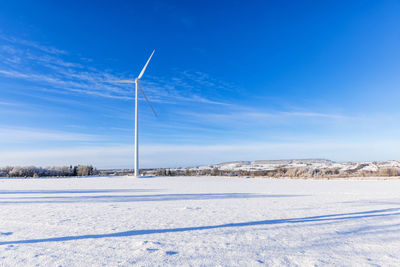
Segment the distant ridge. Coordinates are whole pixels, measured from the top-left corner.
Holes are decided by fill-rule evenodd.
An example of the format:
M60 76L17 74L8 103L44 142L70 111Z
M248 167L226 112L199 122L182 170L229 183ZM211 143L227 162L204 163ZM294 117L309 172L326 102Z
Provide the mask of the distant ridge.
M326 159L283 159L279 160L265 160L245 161L239 161L223 162L218 164L214 164L214 165L219 166L233 164L240 164L244 165L257 164L288 164L299 163L299 164L303 163L307 164L314 163L334 163L334 161Z

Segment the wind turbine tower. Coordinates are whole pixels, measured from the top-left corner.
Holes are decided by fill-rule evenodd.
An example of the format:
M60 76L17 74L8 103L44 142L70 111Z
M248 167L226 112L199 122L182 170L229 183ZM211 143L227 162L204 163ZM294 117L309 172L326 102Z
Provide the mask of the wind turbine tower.
M134 83L135 85L135 132L134 153L134 173L135 177L139 177L139 156L138 129L138 90L140 90L143 96L153 112L157 118L157 114L145 94L139 83L139 82L145 71L155 51L154 49L142 70L139 75L135 80L125 80L105 81L101 81L99 82L116 83Z

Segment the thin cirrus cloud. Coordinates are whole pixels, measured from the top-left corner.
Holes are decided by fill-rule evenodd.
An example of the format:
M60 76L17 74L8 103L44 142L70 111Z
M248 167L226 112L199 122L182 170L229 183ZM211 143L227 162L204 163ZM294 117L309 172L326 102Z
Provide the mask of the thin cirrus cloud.
M67 54L67 52L50 46L44 46L35 42L23 39L17 38L13 36L9 36L2 34L0 34L0 38L4 41L6 41L11 44L16 44L34 48L41 51L46 53L58 55L61 54Z
M3 36L2 39L8 42L0 56L3 60L3 64L0 64L0 76L27 81L35 84L33 88L53 94L76 95L85 95L123 100L133 100L133 88L116 84L99 84L98 80L109 80L118 79L121 75L110 74L90 66L85 66L86 62L71 62L64 59L69 53L52 47L48 47L29 41ZM198 106L202 104L224 107L213 113L183 113L173 110L178 116L187 114L186 120L196 117L208 122L228 122L239 123L277 120L289 120L294 117L329 119L347 119L342 115L311 112L280 112L264 112L259 110L247 111L236 111L242 107L231 103L224 102L205 96L204 92L212 88L212 94L217 95L222 92L234 92L239 90L235 85L216 79L205 73L197 71L192 72L175 70L173 75L165 77L154 77L150 75L143 81L143 86L153 102L163 104L170 104L186 106L191 105ZM6 61L11 58L15 58L11 63ZM39 68L31 68L35 65Z
M1 46L0 61L0 75L7 78L24 80L25 82L35 83L36 87L43 87L42 90L50 91L53 88L53 93L70 94L80 95L81 94L100 97L127 100L133 100L133 87L128 87L123 85L98 83L98 81L105 80L118 80L124 75L120 74L111 74L87 65L88 60L82 60L82 62L74 62L64 59L68 57L68 52L51 47L44 46L37 43L8 36L0 35L0 38L8 44ZM175 103L197 102L218 105L225 104L219 101L213 100L199 94L199 88L210 86L221 89L227 89L231 86L200 72L192 72L175 70L173 75L166 77L155 77L149 76L143 81L143 85L154 102L167 103Z
M12 102L0 101L0 106L18 106L19 104L20 103L14 102Z
M243 124L250 125L260 125L264 123L283 123L292 121L301 118L304 123L311 119L321 120L352 121L358 120L360 118L337 114L310 112L286 111L276 111L264 112L243 107L236 106L231 109L213 113L207 112L191 112L181 111L182 115L191 118L195 118L198 120L210 123L219 124L223 123L229 125L239 125Z
M97 135L88 134L72 132L58 131L53 131L43 130L32 128L21 128L9 127L0 127L0 143L24 142L41 141L82 141L89 142L100 141L104 139L104 138Z

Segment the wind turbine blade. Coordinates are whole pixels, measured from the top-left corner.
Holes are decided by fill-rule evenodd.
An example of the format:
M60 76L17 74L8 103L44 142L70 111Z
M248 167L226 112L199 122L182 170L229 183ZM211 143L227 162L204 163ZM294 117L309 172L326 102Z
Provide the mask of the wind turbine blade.
M135 81L129 80L115 80L113 81L99 81L97 82L108 83L135 83Z
M145 65L138 77L139 80L143 75L146 69L148 64L152 57L155 51L154 49L151 55Z
M140 90L146 101L152 110L155 116L158 117L157 113L156 112L150 102L146 96L144 92L138 82L138 86Z

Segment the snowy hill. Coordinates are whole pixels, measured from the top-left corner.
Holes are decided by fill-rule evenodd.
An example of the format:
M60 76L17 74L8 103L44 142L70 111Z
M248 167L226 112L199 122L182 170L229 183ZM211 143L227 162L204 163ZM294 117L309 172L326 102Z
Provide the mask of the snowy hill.
M290 160L265 160L228 162L211 165L198 166L194 167L169 169L177 173L182 175L189 171L191 175L205 175L209 174L216 175L250 175L276 177L317 177L321 178L340 177L369 177L373 176L377 177L400 176L400 161L363 162L336 162L324 159L292 159Z

